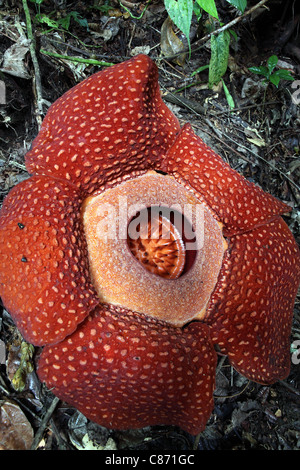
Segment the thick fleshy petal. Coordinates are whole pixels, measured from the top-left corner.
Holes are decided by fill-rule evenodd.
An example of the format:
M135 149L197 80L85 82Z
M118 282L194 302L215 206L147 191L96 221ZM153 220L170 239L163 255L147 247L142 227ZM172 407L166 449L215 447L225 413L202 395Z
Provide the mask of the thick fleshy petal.
M162 164L162 169L176 178L182 184L192 187L200 197L215 213L224 226L224 235L229 236L246 231L270 220L275 216L291 211L289 207L244 178L234 170L225 162L194 133L190 124L185 124Z
M229 248L221 270L218 283L207 311L206 323L210 325L213 341L219 345L223 353L227 354L233 366L245 376L254 381L261 383L269 384L286 377L290 368L290 337L294 303L300 278L300 253L292 234L283 219L279 217L273 221L254 230L231 238Z
M98 302L94 289L89 280L86 246L80 216L80 199L76 190L68 184L41 176L28 179L14 187L4 201L0 214L0 293L3 301L26 340L36 345L43 345L59 341L72 332Z
M56 395L78 409L91 420L109 428L121 429L138 428L150 425L177 425L194 435L203 430L213 408L213 395L216 360L216 355L208 334L208 326L199 324L192 324L185 330L168 326L164 323L120 309L114 312L106 306L96 308L71 337L56 345L45 347L40 358L38 372L39 376Z
M148 56L139 55L123 63L110 67L91 76L68 91L50 107L39 134L33 142L32 149L26 154L26 167L30 174L46 174L69 181L91 192L113 182L118 183L127 175L131 177L153 167L171 145L180 126L178 120L163 102L160 96L157 67Z

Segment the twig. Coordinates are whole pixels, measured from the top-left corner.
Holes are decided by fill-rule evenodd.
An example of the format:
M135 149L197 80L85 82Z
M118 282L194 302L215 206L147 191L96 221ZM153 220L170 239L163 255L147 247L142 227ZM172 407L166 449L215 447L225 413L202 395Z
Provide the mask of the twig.
M142 18L148 6L148 4L152 1L150 0L147 1L145 6L142 12L138 17L133 15L129 9L131 6L131 8L135 6L135 5L129 2L127 2L123 0L123 4L120 0L120 6L124 8L129 14L133 19L138 19L138 20ZM127 6L124 5L127 4ZM126 7L128 6L129 8Z
M48 409L45 414L41 422L38 430L36 434L35 435L31 448L31 450L35 450L38 446L40 441L41 441L42 437L48 422L60 400L56 397L54 397L54 398Z
M279 380L279 383L283 386L285 387L290 391L298 396L300 396L300 390L297 389L286 382L282 380Z
M240 143L238 145L243 148L247 150L249 152L253 154L253 156L261 160L266 164L273 170L277 172L281 175L299 191L300 191L300 186L294 181L290 178L282 171L270 162L263 157L261 155L257 154L247 147ZM225 142L222 143L226 145L230 148L230 149L234 151L238 156L246 161L250 161L247 158L235 150ZM226 137L231 141L237 144L237 142L228 135Z
M251 383L251 382L249 379L248 381L244 387L243 388L243 389L231 395L215 395L214 393L214 398L219 399L229 399L242 395L244 392L248 387Z
M205 109L202 105L197 102L189 100L185 98L180 95L179 96L169 92L165 95L163 95L163 99L173 104L185 107L186 108L198 115L205 114L206 110Z
M57 53L49 52L41 48L40 52L51 57L58 58L63 60L67 60L80 63L84 63L92 65L105 66L111 66L115 64L113 63L103 61L99 61L94 59L87 59L79 57L63 55Z
M42 91L41 78L40 71L35 49L36 45L35 40L32 29L31 19L29 10L27 0L22 0L24 10L25 14L27 31L27 35L30 42L29 48L33 65L34 71L34 75L33 79L34 87L36 98L36 117L39 130L40 129L43 117L43 105L44 101L42 95Z
M230 109L230 112L237 112L242 111L253 108L257 108L265 105L266 106L279 104L282 102L278 101L267 101L269 102L261 103L257 103L249 105L243 105ZM229 112L228 108L227 110L220 111L216 111L215 114L217 116L230 113Z
M217 29L209 33L198 40L193 44L193 46L197 46L209 40L213 35L217 35L229 29L234 26L246 17L265 4L268 0L262 0L241 15L237 17L228 23ZM172 59L176 57L181 54L189 52L189 49L185 49L187 50L180 51L180 53L175 54L171 56L161 57L161 59L165 59L167 60ZM197 48L192 48L191 52L193 52L197 50Z
M201 43L206 41L212 37L214 35L220 34L222 32L234 26L235 25L247 16L251 14L256 10L264 5L268 0L262 0L259 2L251 8L241 15L237 17L230 22L210 33L200 39L193 44L196 44Z
M193 448L191 449L196 450L198 449L198 447L200 440L202 432L198 434L197 434L194 441L193 446Z

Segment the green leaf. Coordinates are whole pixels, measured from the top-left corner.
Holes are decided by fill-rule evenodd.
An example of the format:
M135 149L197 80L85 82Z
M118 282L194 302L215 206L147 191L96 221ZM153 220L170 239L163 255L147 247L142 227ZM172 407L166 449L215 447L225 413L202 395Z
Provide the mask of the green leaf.
M58 21L58 25L59 25L66 30L69 30L71 18L73 18L80 26L85 27L88 31L89 29L87 20L80 15L77 11L72 11L69 13L64 17L59 19Z
M193 12L193 0L164 0L166 9L171 19L174 23L182 32L186 36L190 50L190 40L189 35Z
M196 0L200 7L210 15L217 19L219 19L218 16L217 8L216 7L215 0Z
M59 25L66 30L69 30L71 16L69 13L66 17L59 19Z
M223 88L225 93L226 99L230 109L232 109L231 110L235 108L235 104L232 95L230 93L228 88L225 83L223 79L222 80Z
M280 77L275 73L273 74L269 77L270 82L274 84L277 88L278 86L280 81Z
M195 70L195 71L191 73L191 77L209 68L209 65L203 65L205 66L201 66Z
M269 73L269 71L267 67L263 66L252 66L254 67L249 67L249 71L255 74L262 75L266 77L268 77Z
M209 67L209 87L212 87L213 85L218 84L222 77L225 73L227 69L228 63L229 52L230 34L228 31L224 31L217 35L213 35L211 38L211 57Z
M260 75L262 75L266 78L265 82L267 83L269 82L273 84L278 87L280 80L289 80L293 81L294 78L287 69L282 69L276 70L273 74L272 72L276 66L278 62L278 58L276 55L272 55L267 61L267 67L263 66L255 67L250 67L249 70L253 73Z
M76 11L71 11L69 15L74 18L75 21L81 26L87 29L88 32L89 30L89 28L87 19L83 17Z
M242 13L244 12L247 5L247 0L225 0L229 3L234 6Z
M36 18L40 23L44 23L46 24L50 27L53 28L57 28L59 27L59 23L57 21L53 20L46 15L44 14L38 14L37 16L36 14Z
M198 3L196 1L193 5L193 11L198 21L201 19L202 15L202 11Z
M230 34L232 35L236 42L238 39L238 37L235 31L231 29L229 29Z
M290 73L288 70L284 69L279 69L281 70L277 70L273 75L275 74L279 76L281 80L289 80L293 81L294 79L294 78Z
M267 62L267 65L270 73L272 73L272 72L276 66L278 62L278 57L276 55L272 55L271 58L270 56Z

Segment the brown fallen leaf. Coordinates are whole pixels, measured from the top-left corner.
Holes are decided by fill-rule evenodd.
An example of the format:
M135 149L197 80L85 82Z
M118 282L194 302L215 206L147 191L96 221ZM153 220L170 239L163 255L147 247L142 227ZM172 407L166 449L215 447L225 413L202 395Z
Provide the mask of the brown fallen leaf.
M164 57L172 56L179 53L185 49L184 45L180 38L176 35L173 29L174 25L169 16L164 22L161 29L161 50ZM179 65L183 66L185 62L187 53L182 53L172 60Z
M20 39L8 49L4 52L2 65L0 70L13 76L18 77L25 79L30 79L31 75L29 72L26 62L26 56L29 51L29 44L28 40Z
M0 450L29 450L33 441L33 430L25 415L16 403L7 400L1 405L0 412Z

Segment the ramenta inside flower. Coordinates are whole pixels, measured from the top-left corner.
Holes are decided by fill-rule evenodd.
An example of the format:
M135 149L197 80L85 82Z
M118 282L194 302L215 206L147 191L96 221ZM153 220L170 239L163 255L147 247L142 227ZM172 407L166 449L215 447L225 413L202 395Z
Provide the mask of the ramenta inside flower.
M222 234L222 228L209 209L196 198L194 194L175 181L173 177L150 171L146 174L125 182L98 195L90 196L84 201L82 213L88 249L91 278L101 301L133 310L170 323L175 326L181 326L193 319L204 317L207 303L216 284L227 244Z
M184 229L185 217L178 212L170 211L166 208L158 206L152 206L141 211L132 219L128 225L128 232L127 241L130 250L137 260L149 271L162 277L169 279L176 279L182 275L184 271L187 258L185 244L183 240L183 234L181 229ZM176 215L181 220L177 220L181 226L178 229L175 222ZM163 212L170 212L169 217Z

